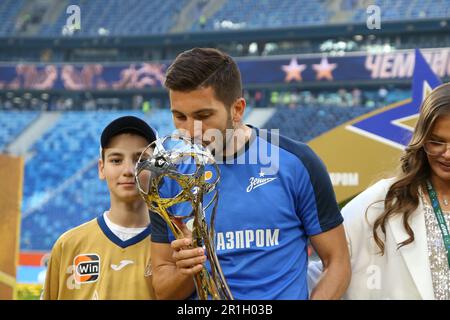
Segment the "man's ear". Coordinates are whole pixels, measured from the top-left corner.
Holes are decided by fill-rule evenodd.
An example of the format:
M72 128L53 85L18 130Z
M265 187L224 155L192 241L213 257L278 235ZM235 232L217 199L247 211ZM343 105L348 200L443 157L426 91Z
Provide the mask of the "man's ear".
M231 113L232 121L235 123L241 123L243 119L246 106L246 102L244 98L241 97L236 100L231 109Z
M98 175L100 180L105 180L104 167L104 161L100 158L98 161Z

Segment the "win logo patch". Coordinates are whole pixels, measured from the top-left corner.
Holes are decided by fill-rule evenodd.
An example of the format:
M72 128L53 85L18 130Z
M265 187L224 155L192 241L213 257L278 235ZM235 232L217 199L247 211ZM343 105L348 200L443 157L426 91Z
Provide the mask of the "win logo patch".
M100 273L100 258L98 254L92 253L87 254L80 254L74 258L74 277L76 282L82 284L95 282L98 280Z

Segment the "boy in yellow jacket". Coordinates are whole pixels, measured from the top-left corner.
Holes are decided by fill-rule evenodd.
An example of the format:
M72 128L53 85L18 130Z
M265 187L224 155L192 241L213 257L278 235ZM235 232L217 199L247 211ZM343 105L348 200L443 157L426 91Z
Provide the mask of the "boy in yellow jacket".
M117 118L105 128L101 136L101 158L98 163L99 179L106 180L110 194L110 209L97 218L65 232L55 243L48 266L42 299L153 299L150 247L150 221L147 206L138 193L134 178L134 168L140 154L156 137L155 131L141 119L131 116Z

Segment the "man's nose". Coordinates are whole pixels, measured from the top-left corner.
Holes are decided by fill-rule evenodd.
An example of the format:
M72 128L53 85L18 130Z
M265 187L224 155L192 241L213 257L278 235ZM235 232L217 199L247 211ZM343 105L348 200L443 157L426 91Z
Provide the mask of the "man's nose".
M193 120L192 118L192 120L188 120L185 127L182 129L186 130L189 135L190 138L192 139L201 141L203 132L202 129L202 122L197 120Z

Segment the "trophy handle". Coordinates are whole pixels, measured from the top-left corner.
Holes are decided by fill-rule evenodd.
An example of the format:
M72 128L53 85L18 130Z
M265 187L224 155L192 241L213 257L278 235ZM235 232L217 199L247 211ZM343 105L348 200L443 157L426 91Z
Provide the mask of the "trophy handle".
M211 274L204 265L199 273L194 276L194 280L197 292L200 300L208 300L208 293L213 300L233 300L233 297L227 284L219 263L215 248L214 231L213 224L210 231L206 222L201 200L197 200L197 204L195 207L195 215L192 238L193 236L193 245L197 247L201 246L205 248L211 267ZM212 222L215 214L215 207L212 213ZM197 199L203 199L202 194L201 193ZM216 193L214 201L217 201L217 193Z

